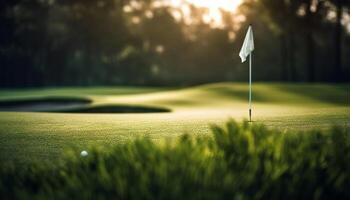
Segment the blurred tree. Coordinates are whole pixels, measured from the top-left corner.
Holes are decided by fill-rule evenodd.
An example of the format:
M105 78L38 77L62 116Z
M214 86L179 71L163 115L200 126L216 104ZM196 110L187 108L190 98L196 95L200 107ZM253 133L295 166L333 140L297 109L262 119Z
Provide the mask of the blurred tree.
M112 66L121 69L117 61L118 54L122 52L129 44L133 43L133 39L126 26L123 14L123 9L124 1L120 0L101 0L97 1L93 0L78 0L76 1L68 1L63 5L68 6L70 15L67 26L69 30L67 43L68 42L75 45L71 46L71 53L80 55L82 62L83 70L78 70L84 72L82 81L86 84L94 84L98 82L108 81L119 74L111 74L108 70L115 72Z
M48 10L50 5L49 1L42 1L38 0L28 1L23 0L21 1L17 1L10 9L12 13L11 17L15 24L15 28L13 33L13 40L11 44L13 50L13 54L10 63L6 66L12 69L10 72L9 76L13 78L12 83L17 86L31 86L34 84L42 83L40 75L44 58L43 56L47 50L46 34L47 26L46 20L48 16Z
M313 33L315 26L315 22L316 18L314 14L312 14L316 11L313 7L312 2L313 4L314 0L302 0L304 4L300 11L300 15L304 16L305 20L304 21L305 37L306 41L307 57L308 80L310 82L314 82L315 80L315 75L314 77L315 71L315 49Z
M299 0L303 3L299 10L299 15L303 20L302 26L305 31L306 48L307 52L306 57L307 62L308 82L312 82L316 81L315 72L315 59L316 51L315 42L315 38L314 34L320 31L319 27L320 28L324 22L326 17L327 17L326 13L328 13L328 7L325 6L325 1L311 0Z
M253 22L257 47L265 49L254 54L254 61L256 65L256 80L266 81L273 80L296 81L305 79L311 81L330 80L337 81L348 69L342 66L341 59L346 65L350 60L343 56L346 52L348 43L341 41L348 41L349 36L345 34L341 20L350 3L344 0L258 0L245 0L236 12L223 11L215 17L223 19L223 23L219 24L210 22L210 9L184 4L180 7L172 7L164 1L152 0L31 0L0 1L0 87L51 85L135 84L186 85L208 82L234 80L239 81L246 80L247 67L241 64L237 55L242 43L247 25ZM336 47L335 57L336 67L325 57L334 53L329 46Z
M340 82L344 80L342 69L342 53L343 55L342 46L342 35L343 29L342 31L343 24L342 26L342 21L344 14L344 7L346 6L350 6L350 1L346 0L335 0L330 2L336 6L336 11L335 40L335 64L334 68L333 81L338 82Z
M278 1L272 0L261 0L257 2L262 6L262 13L265 13L265 18L267 22L270 26L271 30L280 36L281 52L281 67L282 65L281 74L282 80L288 81L286 80L296 81L297 77L296 76L295 57L296 43L295 39L296 35L296 31L300 25L299 19L297 15L297 12L300 6L301 2L297 0L289 1L291 0L282 0Z
M15 49L11 48L11 47L14 41L15 23L15 21L13 17L14 13L12 7L18 3L17 1L0 1L0 65L1 69L0 76L0 86L11 86L12 79L10 76L11 72L11 68L9 66L11 61L10 60L13 55Z

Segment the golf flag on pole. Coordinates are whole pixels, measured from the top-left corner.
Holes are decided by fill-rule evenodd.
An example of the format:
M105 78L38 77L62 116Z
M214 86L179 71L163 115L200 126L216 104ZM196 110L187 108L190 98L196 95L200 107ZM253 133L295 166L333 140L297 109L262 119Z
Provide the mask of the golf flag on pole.
M250 25L246 34L244 42L239 54L240 57L242 61L242 63L245 62L247 57L253 52L254 48L254 40L252 28Z
M243 45L239 54L240 57L242 61L242 63L246 61L247 56L249 56L249 120L251 123L252 113L252 53L254 50L254 40L252 28L253 27L249 26Z

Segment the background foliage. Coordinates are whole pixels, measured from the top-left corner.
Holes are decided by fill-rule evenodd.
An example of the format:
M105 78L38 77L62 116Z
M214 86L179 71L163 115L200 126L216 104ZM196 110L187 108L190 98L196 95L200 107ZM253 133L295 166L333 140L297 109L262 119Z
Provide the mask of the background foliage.
M349 4L347 0L284 0L279 1L269 0L244 0L241 6L234 12L221 11L223 22L220 26L214 26L202 19L207 9L189 6L191 23L184 17L181 9L161 4L160 0L77 0L73 1L63 0L10 0L0 2L0 87L9 87L113 84L140 85L187 85L219 81L246 81L247 66L240 64L238 53L248 24L253 23L255 33L257 50L254 56L254 79L258 81L324 81L341 82L350 80L350 66L349 51L350 38L348 33L350 25Z

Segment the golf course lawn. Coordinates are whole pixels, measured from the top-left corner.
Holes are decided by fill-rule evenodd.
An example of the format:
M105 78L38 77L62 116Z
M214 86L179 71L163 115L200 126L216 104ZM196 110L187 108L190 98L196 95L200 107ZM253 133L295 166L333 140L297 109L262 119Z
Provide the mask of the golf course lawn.
M92 100L91 107L106 106L142 106L171 109L171 112L157 113L114 114L82 113L0 112L0 162L9 161L22 162L52 160L60 158L65 149L73 147L80 151L92 145L106 145L119 143L146 136L155 140L174 137L187 133L202 136L207 135L210 131L210 124L221 124L232 118L239 121L248 118L248 85L239 83L218 83L186 88L154 88L120 87L70 88L26 90L0 90L0 100L19 100L49 97L82 97ZM269 127L287 130L323 129L335 125L350 127L350 85L298 84L257 83L253 87L253 117L254 123L263 123Z

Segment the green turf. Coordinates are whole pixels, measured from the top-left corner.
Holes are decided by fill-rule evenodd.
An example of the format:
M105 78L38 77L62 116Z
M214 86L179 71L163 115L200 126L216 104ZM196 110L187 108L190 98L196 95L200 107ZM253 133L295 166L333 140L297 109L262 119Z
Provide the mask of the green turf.
M0 91L1 99L23 99L56 96L84 97L93 100L92 106L117 105L160 107L170 109L172 113L118 114L74 114L52 113L32 113L0 112L0 160L13 160L23 162L37 159L42 160L59 158L65 148L73 146L83 149L90 145L99 144L104 145L118 143L145 136L155 140L166 138L172 138L187 133L198 135L206 135L209 131L209 124L214 123L221 124L229 118L240 120L247 117L247 85L232 83L219 83L181 89L117 87L113 88L74 88L10 91ZM254 121L265 124L270 127L282 129L300 129L325 128L333 124L350 127L350 85L331 85L315 84L311 85L299 84L266 84L260 83L253 86L253 96L254 102L253 111Z
M155 199L199 199L280 200L311 199L315 200L332 199L350 199L349 185L350 181L350 129L336 127L328 130L303 132L295 131L282 132L278 130L270 130L260 124L239 123L230 120L225 126L212 126L211 137L198 137L187 135L169 141L155 142L143 138L122 144L104 147L98 146L87 150L86 154L82 156L79 151L73 149L65 154L64 159L50 162L27 163L23 165L0 165L0 199L7 199Z

